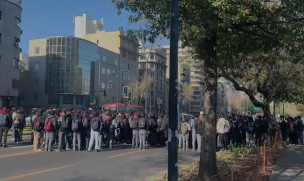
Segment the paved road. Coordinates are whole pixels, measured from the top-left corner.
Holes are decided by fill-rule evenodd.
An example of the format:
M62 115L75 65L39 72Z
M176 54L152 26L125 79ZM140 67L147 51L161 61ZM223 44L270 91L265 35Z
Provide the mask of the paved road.
M98 153L85 151L77 152L72 151L62 152L33 152L32 147L24 143L24 145L13 146L13 144L9 144L10 148L0 148L0 181L31 181L35 180L54 181L54 180L61 181L140 181L151 180L151 176L155 176L159 173L165 173L167 166L167 151L163 148L159 148L144 150L132 149L125 145L117 146L112 150L105 150ZM197 160L199 156L197 152L189 151L180 151L179 159L181 160L178 163L188 165ZM25 142L30 141L25 138Z
M304 147L302 146L288 146L290 147L286 150L280 152L277 160L271 177L270 176L270 181L303 181L304 179Z

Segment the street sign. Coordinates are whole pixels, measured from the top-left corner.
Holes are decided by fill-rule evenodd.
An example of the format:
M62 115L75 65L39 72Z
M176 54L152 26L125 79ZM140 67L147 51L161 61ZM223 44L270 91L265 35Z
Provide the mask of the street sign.
M97 97L95 96L89 96L89 102L90 106L96 106L97 104Z
M256 111L258 110L258 107L253 107L253 110Z

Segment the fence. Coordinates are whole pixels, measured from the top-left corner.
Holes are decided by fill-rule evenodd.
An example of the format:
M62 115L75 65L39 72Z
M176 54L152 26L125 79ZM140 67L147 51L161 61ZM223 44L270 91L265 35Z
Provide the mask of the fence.
M224 161L219 161L219 173L208 180L209 181L267 181L271 173L274 162L278 152L279 147L285 147L284 143L281 138L280 132L278 132L265 143L262 147L258 148L249 149L245 150L238 149L232 150L233 154L232 158L227 159Z

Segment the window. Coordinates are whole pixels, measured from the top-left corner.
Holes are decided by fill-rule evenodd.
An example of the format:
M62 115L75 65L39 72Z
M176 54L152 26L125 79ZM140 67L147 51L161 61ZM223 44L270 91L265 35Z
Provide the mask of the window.
M101 88L104 89L105 89L105 83L103 81L101 84Z
M111 70L109 69L107 69L107 74L111 74Z
M39 70L39 62L35 62L34 65L34 70Z
M13 67L18 68L18 62L19 60L14 58L13 61Z
M122 66L121 68L125 70L126 68L126 62L125 64L123 61Z
M2 18L2 11L0 11L0 21Z
M112 70L112 74L115 75L115 70Z
M106 72L105 68L102 67L102 74L105 74Z
M34 100L37 101L38 101L38 93L35 93L34 96Z
M106 62L106 56L103 56L103 61Z
M99 40L97 40L97 44L99 44Z
M154 54L151 53L150 58L150 59L154 59Z
M118 60L115 60L115 65L118 65Z
M131 81L130 75L128 75L128 81Z
M0 66L1 64L1 54L0 56Z
M125 50L122 50L122 57L126 58L124 57L126 57L126 54Z
M2 35L0 32L0 42L1 44Z
M128 52L128 59L131 59L131 54L132 53Z
M122 74L122 79L125 80L126 78L126 76L123 72Z
M40 52L40 48L39 47L35 47L34 49L34 53L37 54L41 53Z
M15 17L15 25L19 27L20 27L21 20L19 18Z
M130 70L130 64L127 64L127 70Z

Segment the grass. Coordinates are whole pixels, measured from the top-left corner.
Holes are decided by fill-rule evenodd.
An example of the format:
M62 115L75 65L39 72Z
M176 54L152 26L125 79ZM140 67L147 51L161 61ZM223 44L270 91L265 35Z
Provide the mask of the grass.
M31 127L25 127L23 131L23 135L26 135L31 134ZM11 136L12 132L10 130L8 133L8 136Z

